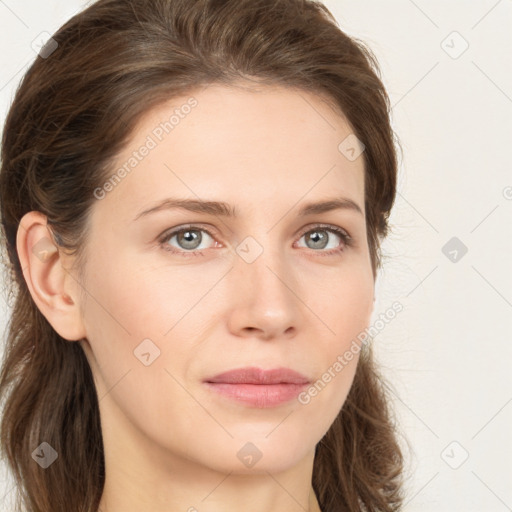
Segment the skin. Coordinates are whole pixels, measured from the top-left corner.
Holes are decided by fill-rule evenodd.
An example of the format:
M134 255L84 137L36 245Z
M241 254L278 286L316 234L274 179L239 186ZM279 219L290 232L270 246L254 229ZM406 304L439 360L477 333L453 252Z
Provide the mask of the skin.
M236 367L293 368L315 381L349 348L353 339L369 325L374 302L374 283L366 234L363 157L350 162L337 147L353 131L347 121L316 94L279 87L262 86L255 90L213 85L192 94L199 103L113 190L94 203L90 216L84 280L79 282L72 270L73 258L57 250L44 261L32 254L32 247L50 234L44 215L31 211L21 220L17 244L30 294L55 330L65 339L82 345L92 369L98 394L106 462L106 482L100 506L102 512L239 511L258 512L320 510L311 483L315 448L343 406L355 374L358 354L306 405L296 400L271 408L252 407L221 397L207 389L202 379ZM177 209L165 210L133 220L140 212L169 197L224 201L237 208L237 219ZM135 129L132 140L115 163L121 166L163 120L190 97L185 95L148 112ZM362 213L344 208L300 218L297 213L302 204L338 197L349 198L360 206ZM196 257L178 236L159 244L160 234L187 224L198 225L203 238ZM143 365L133 352L148 337L161 352L149 366ZM237 253L236 247L250 235L264 251L250 264ZM251 469L242 464L236 453L249 441L261 451L261 458ZM353 246L346 246L337 234L315 226L319 223L340 227L352 236ZM324 249L307 235L330 237ZM337 248L343 251L329 255L324 253ZM169 245L182 254L165 251Z

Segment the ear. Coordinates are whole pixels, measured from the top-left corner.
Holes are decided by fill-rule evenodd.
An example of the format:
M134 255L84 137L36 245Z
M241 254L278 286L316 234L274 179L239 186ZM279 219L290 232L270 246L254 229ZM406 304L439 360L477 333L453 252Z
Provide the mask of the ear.
M79 284L76 280L64 266L64 254L61 248L55 243L53 235L47 226L47 217L40 212L32 211L24 215L20 222L17 233L17 250L25 280L31 295L38 308L59 335L66 340L73 341L85 338L86 334L80 312L79 303Z

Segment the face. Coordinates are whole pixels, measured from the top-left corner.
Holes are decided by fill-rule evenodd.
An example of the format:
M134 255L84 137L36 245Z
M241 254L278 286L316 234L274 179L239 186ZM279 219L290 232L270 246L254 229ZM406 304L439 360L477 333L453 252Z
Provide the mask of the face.
M338 146L352 131L349 124L317 95L283 88L262 87L256 91L214 85L157 107L141 120L128 147L120 155L112 171L119 179L107 181L96 193L97 199L91 211L84 283L83 324L88 337L80 341L91 364L98 392L103 430L123 428L164 462L186 460L221 471L279 471L291 467L312 452L339 413L351 385L357 365L358 354L340 370L335 364L369 323L373 305L374 284L366 235L363 157L348 159ZM216 374L246 367L268 370L284 367L300 373L317 389L291 385L285 374L281 385L208 384ZM352 206L303 210L309 205L333 200ZM254 469L247 468L242 457L260 452L261 457ZM194 200L189 209L162 203L168 200Z

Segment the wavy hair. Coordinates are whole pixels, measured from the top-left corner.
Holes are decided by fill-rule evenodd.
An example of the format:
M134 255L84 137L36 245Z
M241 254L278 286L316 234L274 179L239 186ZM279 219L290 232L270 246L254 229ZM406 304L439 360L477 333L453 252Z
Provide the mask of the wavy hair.
M77 269L84 268L80 256L87 241L87 219L95 200L93 191L112 175L112 160L124 148L140 117L157 105L208 84L231 84L242 81L289 87L322 95L347 118L355 135L364 143L365 201L368 241L374 278L381 264L380 242L388 232L388 218L395 199L397 174L397 140L390 124L390 104L374 53L361 41L344 33L327 7L315 0L99 0L67 21L31 65L19 85L5 121L1 144L0 188L2 243L11 316L6 330L4 358L0 372L0 397L2 405L0 448L17 485L16 507L29 512L96 512L104 486L105 467L98 401L91 369L79 343L70 343L59 336L34 304L24 279L16 248L17 229L24 214L35 209L45 215L55 243L77 257ZM370 348L362 351L351 390L337 418L315 449L313 485L323 512L396 511L401 507L403 462L386 385L374 362ZM30 455L43 440L58 451L60 461L42 472Z

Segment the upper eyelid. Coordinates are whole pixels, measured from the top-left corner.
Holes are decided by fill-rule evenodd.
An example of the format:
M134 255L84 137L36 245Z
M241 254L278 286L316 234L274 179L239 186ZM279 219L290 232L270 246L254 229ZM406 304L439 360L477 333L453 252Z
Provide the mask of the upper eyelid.
M166 240L171 238L177 234L188 229L193 229L204 230L210 237L215 238L215 229L212 229L208 224L208 227L200 223L190 223L167 230L158 238L161 240ZM314 223L301 229L297 236L301 237L308 232L315 229L341 230L348 239L352 240L352 237L349 231L345 228L333 224L323 223Z

